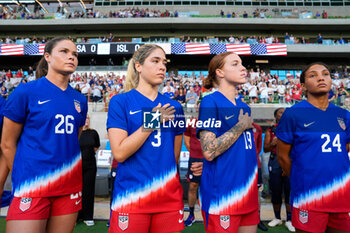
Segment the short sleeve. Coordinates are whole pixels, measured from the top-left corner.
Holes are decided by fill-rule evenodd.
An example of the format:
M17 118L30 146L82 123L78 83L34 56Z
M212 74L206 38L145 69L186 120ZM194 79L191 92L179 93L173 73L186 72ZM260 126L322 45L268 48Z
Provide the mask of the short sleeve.
M82 104L83 102L82 107L82 112L81 112L83 119L81 123L80 127L83 127L85 124L86 119L87 115L88 107L87 102L85 97L82 98Z
M123 104L121 103L123 102L119 95L111 99L109 106L107 122L107 130L110 128L119 128L128 131L127 128L127 119L125 115L125 108Z
M350 143L350 113L348 110L346 113L346 123L347 121L346 128L346 143Z
M26 85L24 84L20 84L9 96L7 101L6 102L4 110L4 116L11 120L12 120L18 123L22 123L22 125L25 121L28 109L28 99L29 95L26 91Z
M217 135L217 129L211 124L202 124L208 120L218 120L217 117L217 110L216 105L213 98L210 96L205 96L201 102L199 110L199 114L196 135L198 139L199 137L199 132L202 130L207 130L212 132Z
M289 144L293 144L294 140L294 135L296 128L294 119L292 113L293 109L286 109L281 118L278 124L276 132L276 136L281 140Z

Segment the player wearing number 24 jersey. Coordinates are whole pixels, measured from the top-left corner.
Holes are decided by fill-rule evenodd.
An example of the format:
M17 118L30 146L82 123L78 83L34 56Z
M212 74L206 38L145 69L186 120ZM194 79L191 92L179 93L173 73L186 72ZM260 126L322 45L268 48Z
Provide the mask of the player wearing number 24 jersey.
M19 197L45 197L65 195L81 191L82 187L82 177L80 149L78 139L79 128L85 124L87 109L87 102L85 97L68 85L67 89L63 91L44 77L28 83L19 85L9 97L4 110L4 116L13 121L23 124L23 130L18 142L13 168L12 181L14 196Z
M279 139L277 143L277 154L279 163L286 174L290 176L291 189L292 221L293 225L296 229L308 232L323 232L350 231L350 160L348 155L350 139L350 113L346 110L329 103L328 94L331 88L331 76L327 65L317 62L307 66L300 76L300 82L307 93L307 100L295 105L284 112L277 128L276 135Z
M290 156L293 162L292 164L290 180L292 188L291 193L291 204L295 207L302 209L326 212L346 212L350 210L350 162L347 153L346 144L350 142L350 113L346 110L330 104L325 111L318 109L305 100L285 111L278 126L277 137L287 143L293 145Z

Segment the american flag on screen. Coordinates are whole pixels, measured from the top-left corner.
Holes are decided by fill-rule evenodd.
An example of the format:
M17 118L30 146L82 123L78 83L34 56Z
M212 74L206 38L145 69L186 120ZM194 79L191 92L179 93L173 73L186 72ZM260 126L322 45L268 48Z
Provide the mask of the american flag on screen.
M213 54L220 54L226 52L227 52L226 47L226 45L224 44L210 44L210 53Z
M250 45L251 53L253 55L273 55L286 56L287 54L287 47L286 45L276 44L253 44L255 45Z
M44 52L45 44L34 44L30 45L24 45L24 55L42 55Z
M250 45L248 44L210 44L211 55L212 54L219 54L225 52L233 52L239 55L250 55L251 53Z
M24 53L24 45L10 44L2 44L1 47L0 54L3 55L23 55Z
M175 43L171 44L171 53L174 54L211 54L210 51L210 47L208 43Z
M233 52L239 55L251 55L251 51L250 46L249 44L226 44L226 48L228 52Z

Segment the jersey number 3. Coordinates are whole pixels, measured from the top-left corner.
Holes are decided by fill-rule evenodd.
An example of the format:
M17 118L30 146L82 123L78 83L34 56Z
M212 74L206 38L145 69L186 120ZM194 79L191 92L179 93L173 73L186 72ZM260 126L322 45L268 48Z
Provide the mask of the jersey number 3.
M74 117L71 115L67 115L65 116L61 114L57 114L55 117L55 119L59 119L59 121L57 125L55 127L55 133L58 134L72 134L74 130L74 125L72 122L74 121Z
M152 141L151 143L153 147L160 147L161 143L161 131L159 130L157 130L155 135L154 136L155 141Z
M322 148L322 152L332 152L332 147L328 145L330 141L330 135L326 134L322 134L321 137L321 139L325 139L326 140L323 144L321 148ZM342 152L340 140L340 135L338 134L337 133L332 143L332 146L335 148L337 148L337 152Z

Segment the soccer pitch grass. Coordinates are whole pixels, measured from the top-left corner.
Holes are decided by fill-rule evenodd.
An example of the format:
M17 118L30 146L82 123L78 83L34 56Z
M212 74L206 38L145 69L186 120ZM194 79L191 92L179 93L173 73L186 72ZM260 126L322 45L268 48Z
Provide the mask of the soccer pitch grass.
M74 230L74 233L106 233L108 232L108 228L106 226L106 221L95 221L95 225L96 226L88 227L83 223L81 222L77 223L77 224ZM204 233L204 227L203 223L195 223L190 227L186 227L184 231L181 232L185 233ZM289 232L283 224L283 225L273 228L269 228L268 233L289 233ZM0 218L0 233L5 233L5 227L6 223L5 218ZM263 231L259 230L258 229L258 233L263 233Z

